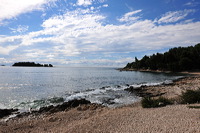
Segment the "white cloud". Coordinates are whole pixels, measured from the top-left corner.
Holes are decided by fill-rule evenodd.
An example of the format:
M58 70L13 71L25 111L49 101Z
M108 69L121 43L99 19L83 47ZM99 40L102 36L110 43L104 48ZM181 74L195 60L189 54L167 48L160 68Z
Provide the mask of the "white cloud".
M118 19L121 23L122 22L135 21L137 20L141 17L137 16L132 16L135 15L141 12L143 10L137 10L135 11L129 12L125 14L122 18Z
M9 55L10 52L19 47L17 46L13 46L1 47L0 45L0 55Z
M189 2L183 5L187 6L193 6L193 2Z
M36 10L43 10L45 8L45 4L47 4L51 2L55 1L57 0L1 0L0 5L0 22L4 21L2 20L10 19L14 18L21 14L29 12Z
M104 24L106 17L88 9L84 10L79 9L79 10L68 12L62 15L54 16L44 21L42 25L43 30L29 33L25 35L8 37L4 36L0 36L0 54L8 55L17 57L17 60L25 60L27 59L42 62L54 62L62 64L74 64L105 65L106 63L110 65L125 64L133 59L116 57L115 60L103 58L105 56L116 54L125 55L132 52L138 52L152 50L157 50L165 48L180 46L186 46L200 42L199 35L200 37L200 22L195 22L189 21L186 23L182 23L161 25L155 24L155 22L151 20L141 20L132 22L131 16L137 17L137 13L141 12L141 10L126 13L121 19L129 24L123 23L117 25L109 24ZM65 60L70 57L76 57L76 59L70 60ZM96 56L92 59L82 59L85 57L92 57ZM98 58L102 56L102 60ZM9 46L5 45L9 43Z
M107 0L77 0L76 4L73 6L83 6L85 7L95 4L103 3ZM101 7L108 7L108 4L105 4Z
M78 60L61 60L63 61L62 64L65 64L75 66L81 66L79 65L84 66L84 65L87 66L103 66L118 67L124 67L124 64L127 64L127 62L131 62L134 61L134 58L122 58L114 60L110 59L90 59L82 58Z
M92 5L93 0L78 0L77 3L77 5L81 6L85 6Z
M182 11L175 11L171 12L173 11L168 12L161 17L157 22L160 24L161 23L171 23L176 22L182 20L191 13L195 12L195 10L184 10Z
M18 25L17 28L9 28L12 32L13 33L23 33L27 31L28 31L29 27L30 26L24 25Z
M59 43L59 46L55 46L54 48L57 52L62 54L66 56L70 56L86 54L98 52L110 53L121 52L121 53L139 51L158 49L165 47L172 46L171 42L178 43L179 41L184 43L191 38L193 38L191 44L195 44L198 40L198 30L200 30L199 23L188 23L176 25L156 26L153 21L149 20L140 20L128 25L124 24L120 25L102 25L101 21L104 21L105 17L97 14L79 13L75 12L73 13L67 13L62 16L56 16L49 19L44 22L43 25L46 29L41 33L46 34L50 34L54 36L54 42ZM132 15L133 15L142 11L138 10L137 11L131 12L124 15L124 21Z
M191 0L191 1L184 4L184 6L194 7L200 4L200 3L195 1L196 0Z
M103 7L108 7L109 5L108 4L104 4Z

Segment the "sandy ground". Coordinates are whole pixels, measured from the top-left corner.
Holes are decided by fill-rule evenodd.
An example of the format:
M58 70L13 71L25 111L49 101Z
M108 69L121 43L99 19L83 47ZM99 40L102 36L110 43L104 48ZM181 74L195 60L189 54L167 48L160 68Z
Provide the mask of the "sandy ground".
M44 132L53 133L93 133L157 133L176 133L200 133L200 109L194 109L188 108L188 105L172 105L160 108L155 108L145 109L141 107L140 103L136 103L125 107L117 108L113 109L105 107L89 105L84 105L65 111L52 114L46 114L23 116L25 117L12 119L6 122L1 120L0 125L0 132L5 133L29 133L27 132L40 133ZM147 90L156 93L165 92L164 97L175 98L183 91L187 89L196 89L200 88L200 76L196 77L191 77L177 81L177 82L171 85L164 86L149 87ZM200 106L200 104L196 104L196 106Z
M149 92L154 94L154 95L162 93L164 93L163 97L175 99L182 94L182 92L186 91L187 90L196 90L200 88L200 75L195 75L193 76L187 77L179 80L175 82L172 84L168 85L152 86L145 88L145 89L147 93Z

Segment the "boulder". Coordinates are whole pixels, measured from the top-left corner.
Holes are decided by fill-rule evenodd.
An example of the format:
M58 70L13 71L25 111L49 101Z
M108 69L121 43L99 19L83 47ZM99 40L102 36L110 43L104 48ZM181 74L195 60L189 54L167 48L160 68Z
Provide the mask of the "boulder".
M6 116L8 116L12 114L17 111L19 110L17 109L0 109L0 118L2 118Z
M63 103L63 104L55 106L51 105L52 106L44 107L40 108L38 112L37 110L37 113L44 113L46 112L53 113L61 111L65 111L66 109L78 107L80 105L87 104L91 104L91 102L87 100L83 99L76 99L66 102Z

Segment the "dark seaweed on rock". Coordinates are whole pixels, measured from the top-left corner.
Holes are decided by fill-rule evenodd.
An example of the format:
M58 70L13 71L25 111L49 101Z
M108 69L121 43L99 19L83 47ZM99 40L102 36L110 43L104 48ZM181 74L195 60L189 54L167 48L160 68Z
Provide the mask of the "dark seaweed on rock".
M13 114L13 113L18 111L18 109L0 109L0 118L2 118L6 116L8 116L12 114Z
M38 110L40 111L35 111L35 113L44 113L46 112L53 113L61 111L64 111L68 109L78 107L80 105L87 104L91 104L91 102L87 100L83 99L76 99L66 102L63 103L63 104L55 106L52 105L47 107L43 107Z
M53 113L61 111L65 111L67 109L77 107L80 105L87 104L91 104L91 102L87 100L83 99L76 99L66 102L63 103L63 104L55 106L52 105L47 107L43 107L39 109L40 110L36 112L41 113L47 112L52 113Z
M55 113L57 112L69 110L69 109L77 107L80 105L86 105L91 104L91 102L85 99L76 99L66 102L63 103L63 104L55 106L51 105L46 107L43 107L38 110L30 110L30 112L25 112L18 115L17 116L17 117L21 117L31 115L29 114L37 115L45 113Z

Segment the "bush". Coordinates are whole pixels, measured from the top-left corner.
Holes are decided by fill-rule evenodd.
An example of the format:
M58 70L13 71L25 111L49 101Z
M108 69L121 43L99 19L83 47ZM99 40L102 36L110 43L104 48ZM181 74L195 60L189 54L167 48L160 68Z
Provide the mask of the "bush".
M159 97L158 100L159 106L161 106L159 107L168 105L172 104L172 101L168 99L163 97Z
M200 109L200 106L188 106L188 108L196 109Z
M141 102L143 108L151 108L155 107L155 103L156 105L155 101L156 100L154 100L149 97L144 97Z
M200 89L196 90L187 90L186 92L182 93L181 98L181 103L185 104L189 104L196 103L200 102Z
M172 102L170 100L163 97L159 97L158 99L153 99L149 97L146 97L142 99L141 103L143 108L152 108L161 107L172 104Z

